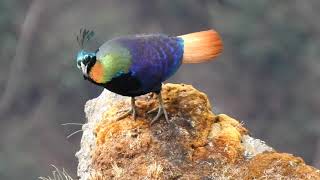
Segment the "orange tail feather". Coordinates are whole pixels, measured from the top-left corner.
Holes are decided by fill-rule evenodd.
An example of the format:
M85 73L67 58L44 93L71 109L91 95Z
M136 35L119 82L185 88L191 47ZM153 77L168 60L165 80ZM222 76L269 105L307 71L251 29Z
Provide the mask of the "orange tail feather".
M199 63L209 61L221 54L223 47L222 41L219 35L216 31L212 30L206 30L208 31L204 31L192 33L184 35L178 36L184 40L184 46L183 63Z

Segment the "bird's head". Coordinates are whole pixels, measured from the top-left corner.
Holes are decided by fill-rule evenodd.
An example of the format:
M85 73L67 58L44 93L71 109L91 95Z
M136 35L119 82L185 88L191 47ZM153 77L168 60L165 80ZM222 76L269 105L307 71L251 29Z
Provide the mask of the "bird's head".
M94 36L94 33L95 32L84 29L80 29L80 32L78 36L77 37L77 41L81 49L78 53L76 59L77 66L82 72L85 79L86 79L89 77L89 73L92 67L96 62L96 53L94 52L89 52L84 50L84 43L88 41Z
M82 50L78 52L77 57L77 66L82 72L85 78L88 78L89 75L88 75L92 67L96 62L96 53L92 52L87 52L84 50Z

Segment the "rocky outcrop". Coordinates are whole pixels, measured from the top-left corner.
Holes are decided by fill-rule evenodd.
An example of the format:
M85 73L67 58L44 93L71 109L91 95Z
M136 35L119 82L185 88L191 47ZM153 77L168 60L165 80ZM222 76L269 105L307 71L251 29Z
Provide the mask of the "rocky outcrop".
M170 117L170 124L163 119L150 126L150 122L153 116L146 113L150 110L157 107L157 97L153 94L148 94L137 98L138 116L134 121L131 116L118 121L115 120L121 110L129 108L131 99L117 95L106 90L97 98L87 102L85 109L88 123L83 126L84 131L81 143L81 150L75 155L79 158L78 173L79 177L84 180L91 179L282 179L320 179L320 171L305 164L301 158L285 153L276 152L262 141L253 138L248 135L248 130L238 121L224 114L213 114L211 106L206 95L189 85L179 84L165 84L162 93L165 105Z

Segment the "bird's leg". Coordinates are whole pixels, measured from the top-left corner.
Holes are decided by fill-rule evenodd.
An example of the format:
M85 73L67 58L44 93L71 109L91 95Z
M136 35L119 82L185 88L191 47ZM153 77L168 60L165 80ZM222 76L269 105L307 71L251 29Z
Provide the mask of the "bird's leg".
M135 101L135 97L131 97L131 104L132 114L134 121L136 118L136 108Z
M161 91L158 95L159 106L157 115L156 115L151 122L151 124L152 124L158 120L161 116L162 115L164 115L167 122L169 123L169 120L168 115L164 107L163 101L161 93Z
M115 119L118 120L119 120L124 118L128 116L132 113L134 121L136 118L136 110L135 101L135 97L131 97L131 107L128 111L127 109L126 112L120 116Z

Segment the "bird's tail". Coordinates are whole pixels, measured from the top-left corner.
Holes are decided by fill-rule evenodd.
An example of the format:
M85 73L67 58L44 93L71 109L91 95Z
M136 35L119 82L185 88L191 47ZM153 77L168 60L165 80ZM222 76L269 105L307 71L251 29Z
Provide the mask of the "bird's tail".
M184 40L184 46L183 63L199 63L209 61L221 54L223 47L222 41L219 35L216 31L212 30L206 30L208 31L204 31L192 33L184 35L178 36Z

